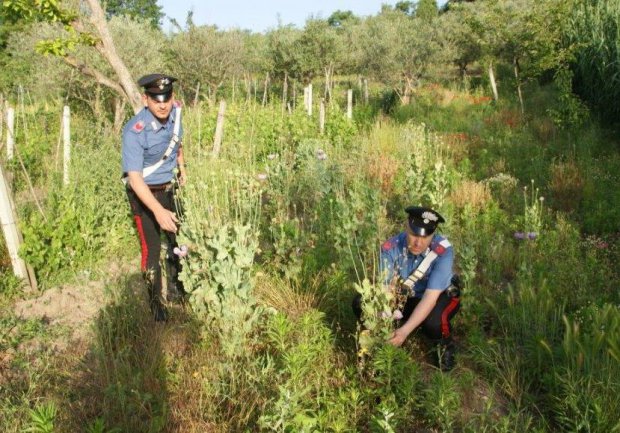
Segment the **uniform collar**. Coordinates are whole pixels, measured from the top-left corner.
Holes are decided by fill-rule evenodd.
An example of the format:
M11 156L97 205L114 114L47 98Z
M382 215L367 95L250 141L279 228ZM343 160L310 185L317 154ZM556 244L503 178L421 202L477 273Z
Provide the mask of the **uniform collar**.
M170 113L167 121L163 124L159 121L147 107L145 107L145 116L144 120L146 124L150 126L154 131L158 131L163 128L167 128L171 127L174 123L176 108L174 106Z

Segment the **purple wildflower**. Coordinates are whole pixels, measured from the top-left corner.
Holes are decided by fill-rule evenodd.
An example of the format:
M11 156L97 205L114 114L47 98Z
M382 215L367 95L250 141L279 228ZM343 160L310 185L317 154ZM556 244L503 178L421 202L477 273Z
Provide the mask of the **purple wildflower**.
M518 240L522 240L526 238L526 234L522 232L515 232L514 234L514 238Z
M535 232L528 232L527 235L528 239L533 240L537 238L537 233Z
M599 249L607 249L608 247L608 243L604 241L598 241L595 245L596 248Z
M186 245L182 245L179 247L175 247L172 252L181 258L185 257L188 253L188 249Z

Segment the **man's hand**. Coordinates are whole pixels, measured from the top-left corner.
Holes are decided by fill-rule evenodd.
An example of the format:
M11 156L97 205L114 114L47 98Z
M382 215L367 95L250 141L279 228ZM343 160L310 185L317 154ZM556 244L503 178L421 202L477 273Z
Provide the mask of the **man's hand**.
M176 233L177 231L177 226L178 220L174 212L168 210L162 207L154 213L155 218L161 229L169 232Z
M388 342L394 346L398 347L402 346L402 345L406 339L408 337L409 333L401 327L401 328L396 329L393 333Z
M129 184L132 189L145 206L153 212L155 218L161 229L174 233L176 233L178 220L175 213L163 207L154 196L146 184L143 179L142 172L128 171Z

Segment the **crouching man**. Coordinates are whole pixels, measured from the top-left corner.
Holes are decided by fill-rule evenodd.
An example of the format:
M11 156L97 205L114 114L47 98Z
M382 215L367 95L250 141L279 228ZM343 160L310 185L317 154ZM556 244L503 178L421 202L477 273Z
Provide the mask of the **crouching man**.
M435 234L438 224L445 222L444 218L438 213L430 208L411 206L406 208L407 218L404 231L384 242L381 248L381 274L386 276L385 283L397 292L407 296L402 312L403 316L388 342L395 346L401 346L410 334L418 328L435 344L436 365L444 371L452 370L455 363L454 357L455 349L453 341L451 320L460 307L458 276L453 273L454 252L452 246L445 237ZM353 309L357 316L361 318L361 294L353 300Z

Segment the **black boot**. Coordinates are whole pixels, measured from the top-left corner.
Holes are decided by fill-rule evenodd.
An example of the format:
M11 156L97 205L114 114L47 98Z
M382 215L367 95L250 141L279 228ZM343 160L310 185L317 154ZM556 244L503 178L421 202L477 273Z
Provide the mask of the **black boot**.
M184 289L183 283L179 281L168 281L167 290L167 298L166 296L167 301L176 303L180 303L184 302L186 293Z
M168 302L182 303L184 301L186 293L182 282L178 278L181 268L181 264L178 256L168 251L166 262L166 268L168 277L167 282L167 294L166 298Z
M159 299L154 299L150 301L150 308L154 318L155 322L166 322L168 318L167 311L165 307Z
M456 363L455 358L456 347L451 337L439 340L435 346L434 350L435 358L435 364L441 371L446 372L450 371L454 368Z
M167 321L168 317L166 309L161 300L161 283L155 285L155 280L152 273L146 273L145 276L149 298L149 306L154 319L157 322L163 322Z

